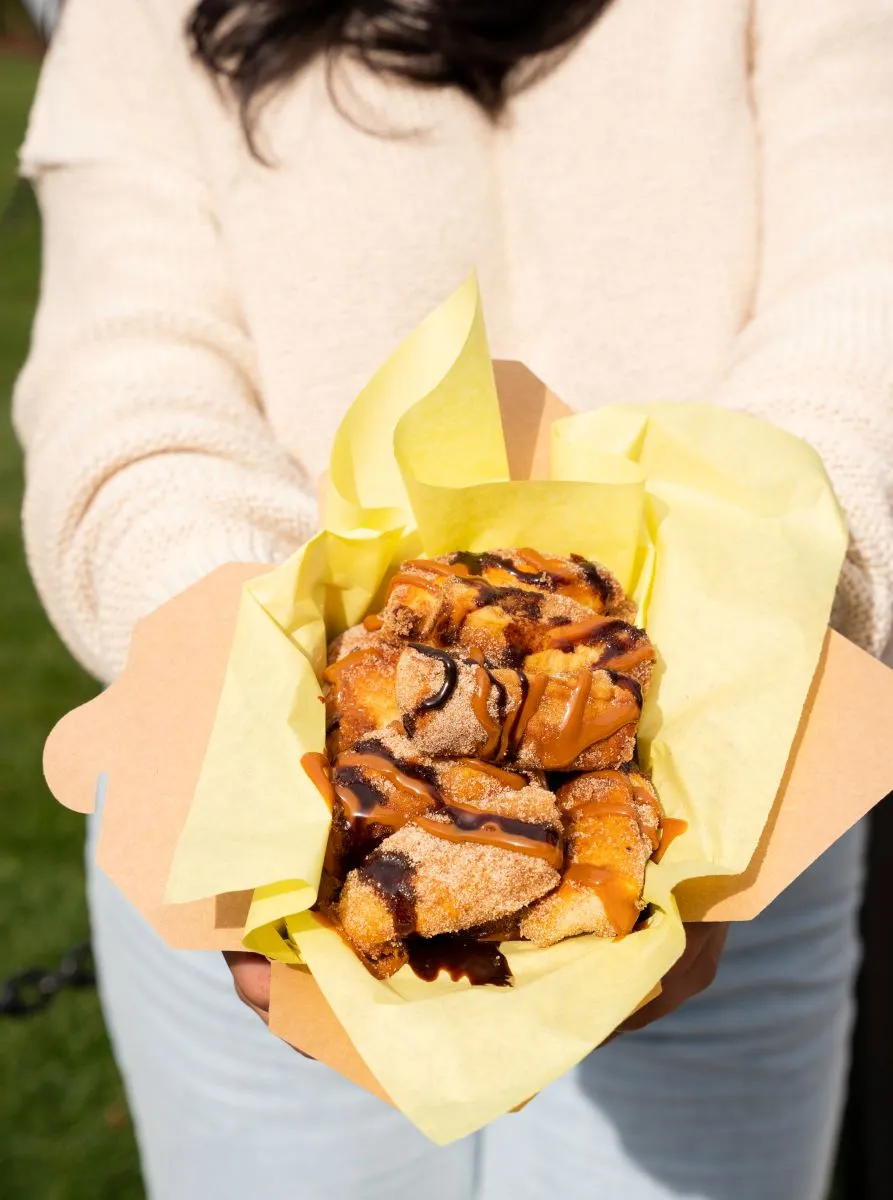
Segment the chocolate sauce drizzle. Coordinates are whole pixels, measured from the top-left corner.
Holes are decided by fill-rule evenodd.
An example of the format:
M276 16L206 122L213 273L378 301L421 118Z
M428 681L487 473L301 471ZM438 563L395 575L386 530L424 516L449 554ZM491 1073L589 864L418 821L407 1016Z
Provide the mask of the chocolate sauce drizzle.
M472 576L479 576L487 569L499 569L514 576L522 582L543 590L554 592L563 585L571 584L577 581L576 575L564 569L550 565L547 559L535 551L524 548L519 553L537 568L532 571L526 570L510 558L489 552L478 553L463 551L450 555L450 562L465 567ZM609 600L611 592L610 585L600 572L597 565L576 554L571 554L570 559L579 570L579 576L599 597L603 605Z
M359 870L361 877L373 886L388 906L393 918L395 931L400 938L405 938L416 931L416 895L414 885L414 868L410 859L400 852L379 851L368 859Z
M444 666L444 679L438 691L420 702L415 711L416 717L423 712L441 710L446 704L456 688L458 680L458 668L456 660L447 652L421 643L411 642L410 646L419 653L438 661Z
M608 582L601 573L597 565L581 556L576 554L570 554L570 558L580 569L586 583L590 587L599 595L602 603L606 605L611 595L611 588Z
M551 678L547 673L537 673L530 677L520 669L515 671L521 694L520 701L511 718L507 721L508 691L482 658L462 655L416 643L410 643L414 649L443 663L445 668L444 679L436 692L420 701L413 710L402 714L402 722L408 737L413 736L424 713L443 709L458 685L460 665L475 672L474 688L471 698L473 710L486 735L485 745L478 751L482 760L516 755L528 724L536 713ZM574 673L577 681L570 691L563 726L549 746L550 753L562 751L545 764L551 769L568 769L578 756L592 745L613 735L635 716L630 712L624 712L619 725L611 722L607 714L586 718L587 706L594 682L594 667L587 666ZM627 692L630 698L628 703L641 712L643 696L640 683L633 677L609 668L603 668L615 687ZM491 712L491 700L494 696L496 713ZM650 653L650 644L646 643L645 652Z
M478 553L466 551L461 551L449 556L451 563L459 564L466 568L471 576L480 576L485 569L490 568L500 569L533 586L540 587L554 586L555 580L553 576L543 571L530 572L517 565L512 559L489 552Z
M323 755L304 755L303 766L332 808L339 872L343 876L360 864L389 834L411 822L432 836L451 841L482 844L542 858L559 870L564 858L562 830L545 824L524 821L456 803L447 804L436 784L436 775L423 766L405 763L374 739L368 739L338 758L333 772ZM387 794L373 780L376 771L390 777L392 783L426 805L426 812L406 813L390 805ZM521 776L521 788L527 783Z
M434 981L441 972L445 971L454 982L466 977L472 985L512 986L513 978L507 961L495 942L480 941L462 935L450 934L427 938L411 937L407 943L410 966L417 976L428 982Z
M432 982L444 970L454 982L466 977L472 985L511 986L513 979L507 961L496 943L476 940L463 935L443 935L427 938L415 936L417 919L413 864L407 856L398 852L380 851L370 857L359 870L360 876L373 887L387 905L394 922L395 935L406 940L409 966L423 981Z
M503 849L517 851L544 858L559 871L563 862L563 831L550 825L526 821L453 803L445 803L440 811L450 818L451 825L422 817L416 819L416 823L428 833L458 841L469 841L498 846Z

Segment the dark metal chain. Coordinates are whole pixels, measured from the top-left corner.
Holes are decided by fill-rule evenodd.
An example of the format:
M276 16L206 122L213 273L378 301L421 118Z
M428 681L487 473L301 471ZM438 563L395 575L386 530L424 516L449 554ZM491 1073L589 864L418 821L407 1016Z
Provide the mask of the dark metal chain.
M44 1010L62 989L90 987L96 983L91 944L87 942L72 948L61 960L54 971L38 967L25 969L9 977L0 987L0 1016L26 1016Z

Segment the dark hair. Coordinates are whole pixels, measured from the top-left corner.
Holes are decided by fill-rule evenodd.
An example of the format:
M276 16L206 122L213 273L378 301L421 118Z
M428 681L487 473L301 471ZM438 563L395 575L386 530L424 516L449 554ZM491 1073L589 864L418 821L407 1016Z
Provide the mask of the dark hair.
M250 139L257 105L271 88L287 79L318 54L347 53L375 69L429 86L455 86L473 98L489 113L497 116L504 104L517 68L523 61L567 47L606 8L610 0L199 0L189 19L188 33L195 55L212 73L230 83L239 104L243 123Z

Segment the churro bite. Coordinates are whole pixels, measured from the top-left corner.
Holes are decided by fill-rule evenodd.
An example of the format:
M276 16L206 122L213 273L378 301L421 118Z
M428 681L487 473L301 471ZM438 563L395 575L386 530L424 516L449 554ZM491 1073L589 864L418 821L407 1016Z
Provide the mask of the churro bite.
M592 624L614 619L598 617L569 597L536 593L515 588L495 589L490 602L472 610L464 615L460 625L450 628L450 644L456 644L471 652L478 652L492 666L519 668L525 664L530 655L553 647L552 630L562 627L583 637Z
M567 819L566 865L560 888L533 906L521 923L521 936L544 946L585 932L612 938L630 933L639 917L646 864L659 845L661 809L655 791L647 778L638 772L603 771L580 775L557 790L557 801Z
M404 728L419 751L432 756L469 756L502 763L515 761L524 768L544 770L582 770L615 767L631 761L635 748L635 733L642 706L642 687L631 677L585 668L565 673L532 673L487 667L481 662L458 653L412 643L399 658L396 674L396 696Z
M618 618L593 618L578 624L555 624L544 633L541 646L527 655L524 661L524 669L529 673L565 674L583 669L611 671L636 680L645 695L649 686L655 657L653 647L645 631Z
M661 843L662 813L654 788L634 763L638 725L656 654L645 631L633 624L635 608L608 570L577 555L563 558L525 549L455 554L403 563L390 582L383 609L332 642L324 676L328 755L306 755L304 765L331 807L332 825L317 905L374 975L385 979L408 963L426 981L443 969L477 983L506 985L512 976L498 943L520 938L545 946L575 935L625 936L634 929L641 909L646 865Z
M495 802L489 809L431 816L421 825L413 821L387 839L345 880L337 910L338 921L347 939L369 963L375 963L382 977L403 960L401 944L411 935L426 937L460 932L505 918L552 890L558 884L561 826L512 818L500 822ZM557 850L551 857L522 850L523 839L532 834L531 844ZM512 849L499 843L499 830L508 825L515 840ZM529 813L540 815L547 806L554 810L554 800L547 805L529 802ZM477 832L480 840L466 840L462 833Z
M515 708L520 698L520 682L513 672L493 672L481 660L459 653L412 642L399 657L396 670L396 699L404 729L421 751L436 756L455 756L477 757L487 760L502 756L503 732L514 700Z
M333 642L329 650L329 664L324 671L327 747L333 757L368 733L384 727L398 718L394 680L402 648L360 627L355 627Z
M536 673L528 678L526 697L517 719L513 742L514 756L520 764L552 771L594 770L618 767L631 761L635 751L636 730L642 707L642 690L633 679L610 672L583 670L565 674Z
M386 636L447 646L462 640L462 627L469 623L468 638L476 628L480 635L504 633L513 618L527 624L528 635L559 620L578 623L597 613L628 622L635 616L635 608L613 576L603 568L576 555L569 558L545 557L530 549L476 554L462 552L428 560L422 559L405 562L391 582L381 620ZM482 619L476 616L482 609L492 610Z
M578 555L568 557L548 556L528 548L516 550L500 550L478 554L458 552L438 560L458 569L464 569L471 576L479 576L491 585L518 588L541 593L567 597L595 613L605 613L630 619L635 611L616 578L603 567Z

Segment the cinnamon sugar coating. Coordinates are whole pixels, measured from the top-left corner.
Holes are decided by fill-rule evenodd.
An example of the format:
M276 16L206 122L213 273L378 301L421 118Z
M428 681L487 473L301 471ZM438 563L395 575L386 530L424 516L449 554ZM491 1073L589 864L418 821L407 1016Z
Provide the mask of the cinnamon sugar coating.
M370 857L369 867L390 855L400 855L408 862L414 899L414 933L427 937L464 930L505 918L555 888L561 878L558 872L541 859L488 846L448 842L409 824L386 840ZM347 876L337 908L337 916L346 937L368 960L397 962L396 952L402 940L399 923L388 900L369 878L368 868L359 868Z
M642 773L606 771L580 775L558 789L556 796L567 822L566 873L558 890L532 906L520 925L522 936L543 946L586 932L610 938L630 933L640 913L646 864L659 843L661 810L654 787Z

